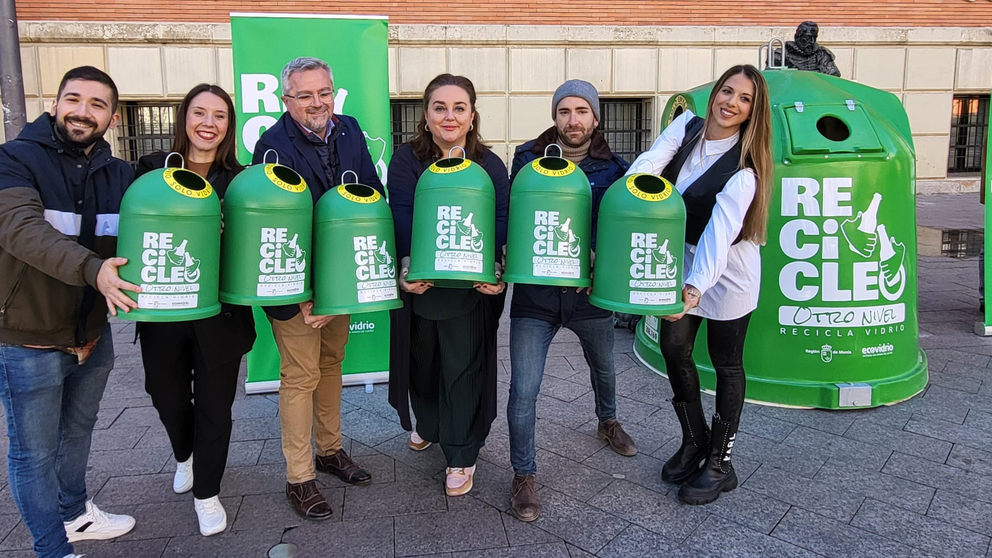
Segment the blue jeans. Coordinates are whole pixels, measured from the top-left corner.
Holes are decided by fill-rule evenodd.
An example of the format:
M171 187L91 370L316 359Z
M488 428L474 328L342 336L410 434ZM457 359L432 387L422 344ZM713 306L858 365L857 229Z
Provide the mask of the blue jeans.
M613 318L609 317L575 321L561 324L530 318L512 318L510 325L511 380L507 416L509 426L511 463L517 475L536 474L535 442L536 403L544 373L546 357L552 340L561 327L566 327L575 333L580 341L586 361L590 368L591 385L595 396L595 411L600 423L616 418L616 391L613 352L614 341Z
M73 520L84 512L87 495L85 478L93 428L114 358L112 334L108 325L86 363L80 365L76 356L56 350L36 349L0 344L0 394L6 414L9 443L8 463L11 492L25 524L34 539L34 550L40 558L62 558L74 551L65 534L63 522Z

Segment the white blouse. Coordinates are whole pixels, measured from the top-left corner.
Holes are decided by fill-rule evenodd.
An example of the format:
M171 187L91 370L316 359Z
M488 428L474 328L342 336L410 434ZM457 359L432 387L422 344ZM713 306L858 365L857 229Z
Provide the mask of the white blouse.
M759 245L748 240L733 244L742 229L745 216L756 191L756 177L750 169L743 169L734 174L717 196L711 217L696 246L686 244L683 271L684 284L695 286L702 294L699 305L688 313L705 318L724 321L740 318L757 308L760 283L760 260ZM650 172L659 175L675 156L685 136L685 124L696 115L686 110L664 130L649 150L640 155L630 167L627 174ZM722 156L738 142L738 134L722 140L701 140L696 145L680 171L675 185L681 195Z

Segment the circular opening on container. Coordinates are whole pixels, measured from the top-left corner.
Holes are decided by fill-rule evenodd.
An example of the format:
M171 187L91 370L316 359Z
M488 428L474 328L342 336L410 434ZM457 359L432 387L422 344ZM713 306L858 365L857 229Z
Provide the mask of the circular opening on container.
M303 178L291 168L277 164L273 166L272 171L277 178L291 185L295 186L301 184Z
M568 160L557 157L544 157L540 159L539 165L544 169L552 171L558 171L566 169L569 164Z
M676 106L673 111L671 116L671 120L673 120L679 117L684 111L684 107L682 106Z
M183 169L177 169L172 173L172 178L180 185L192 191L200 191L206 188L207 184L204 179L194 172Z
M374 189L368 186L360 184L348 184L343 187L348 193L354 196L362 198L368 198L372 197L377 193Z
M838 142L846 140L850 137L850 130L844 122L835 116L825 115L820 118L817 122L817 129L821 135L832 141Z
M663 192L668 187L665 181L654 175L645 174L634 177L634 186L641 191L648 194L658 194Z
M434 163L437 167L442 168L449 168L457 166L461 164L465 160L462 158L445 158Z

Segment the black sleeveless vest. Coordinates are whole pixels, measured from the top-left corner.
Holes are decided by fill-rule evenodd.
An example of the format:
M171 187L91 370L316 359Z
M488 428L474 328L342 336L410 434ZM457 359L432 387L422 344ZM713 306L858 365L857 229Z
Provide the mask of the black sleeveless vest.
M741 145L739 141L724 154L691 185L682 195L686 210L686 230L685 243L693 245L697 245L702 234L712 215L713 208L716 203L716 197L724 188L729 179L740 170ZM684 140L670 163L666 166L661 175L674 185L683 166L699 141L704 123L704 119L697 116L687 122ZM740 242L740 235L733 243Z

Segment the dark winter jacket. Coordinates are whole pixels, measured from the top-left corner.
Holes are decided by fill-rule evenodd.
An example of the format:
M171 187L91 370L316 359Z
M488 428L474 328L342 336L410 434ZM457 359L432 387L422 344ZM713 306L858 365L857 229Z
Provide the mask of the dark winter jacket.
M295 170L306 181L315 205L323 193L339 185L341 180L329 181L325 167L329 165L344 172L350 170L357 174L359 183L369 186L386 195L371 157L360 126L355 118L344 115L334 115L335 125L341 130L332 132L334 147L332 155L336 160L322 164L317 146L308 139L306 133L287 112L279 119L275 125L264 132L255 145L252 164L262 163L266 150L273 149L278 155L278 162ZM265 312L274 319L288 320L299 314L299 305L289 305L264 307Z
M553 323L567 323L571 321L611 316L611 312L591 305L585 292L576 292L576 288L520 284L514 284L511 306L511 317L533 318ZM592 188L592 238L591 245L595 250L595 240L598 228L598 216L600 203L608 187L624 175L630 165L620 157L613 153L600 132L596 130L592 135L589 151L586 157L578 166L586 174ZM521 145L516 149L511 172L511 181L522 168L537 158L543 156L547 146L558 141L557 127L552 126L536 139Z
M64 143L55 134L52 117L46 113L25 127L17 138L0 146L0 342L16 345L39 345L63 347L78 347L96 339L106 327L108 312L104 298L96 289L96 278L103 260L116 254L119 209L122 197L133 176L133 171L127 163L112 156L110 145L103 139L98 140L88 157L80 149Z
M198 345L207 368L214 368L241 357L251 349L256 336L252 312L250 307L222 303L221 313L212 317L188 322L192 327L198 341ZM230 183L244 167L227 169L215 162L208 173L207 180L222 200ZM165 167L166 152L159 152L139 158L135 179L150 171ZM146 328L162 326L164 324L138 322L137 327L138 336ZM142 350L155 353L155 347L148 347L143 340Z

